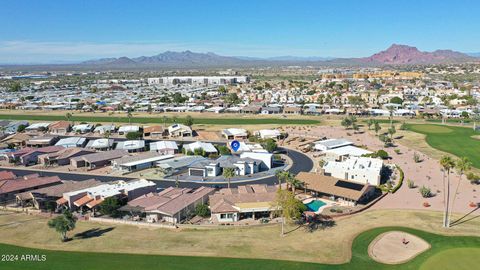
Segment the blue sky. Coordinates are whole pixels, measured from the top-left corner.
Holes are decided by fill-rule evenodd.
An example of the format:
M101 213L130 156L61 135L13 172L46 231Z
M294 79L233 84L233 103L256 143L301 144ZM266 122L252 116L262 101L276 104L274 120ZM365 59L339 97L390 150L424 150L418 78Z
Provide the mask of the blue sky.
M185 1L181 0L157 1L130 0L65 1L4 0L0 5L0 63L28 63L74 61L103 57L154 55L167 50L180 51L213 52L224 55L265 57L285 55L304 56L353 57L366 56L386 48L393 43L413 45L422 50L451 49L466 52L480 52L480 1L448 1L408 0L398 1L362 0L354 1L299 0L295 1L263 0Z

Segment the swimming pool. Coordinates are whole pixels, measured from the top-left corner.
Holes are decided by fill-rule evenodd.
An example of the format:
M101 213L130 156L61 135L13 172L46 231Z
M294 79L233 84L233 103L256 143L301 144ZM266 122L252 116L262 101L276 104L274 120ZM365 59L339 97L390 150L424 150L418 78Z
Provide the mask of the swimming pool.
M317 212L322 206L326 205L326 203L320 200L313 200L308 203L305 204L305 205L309 211Z

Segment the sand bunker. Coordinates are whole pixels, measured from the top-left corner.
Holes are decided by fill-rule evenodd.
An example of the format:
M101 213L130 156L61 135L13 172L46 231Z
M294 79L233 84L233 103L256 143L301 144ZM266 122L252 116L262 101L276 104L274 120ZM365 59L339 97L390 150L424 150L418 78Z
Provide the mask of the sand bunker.
M421 253L429 249L430 247L429 243L422 239L414 235L408 233L397 231L392 231L390 232L384 233L376 237L370 244L368 248L369 256L376 261L385 264L397 264L404 263L412 259Z

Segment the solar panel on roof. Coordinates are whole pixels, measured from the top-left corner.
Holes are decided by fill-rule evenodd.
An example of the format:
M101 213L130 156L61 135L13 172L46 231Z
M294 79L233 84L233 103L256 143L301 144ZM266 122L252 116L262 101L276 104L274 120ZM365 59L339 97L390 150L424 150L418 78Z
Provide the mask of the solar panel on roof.
M344 181L340 180L339 179L335 185L336 186L344 188L353 189L351 190L361 191L363 189L364 185L351 182Z

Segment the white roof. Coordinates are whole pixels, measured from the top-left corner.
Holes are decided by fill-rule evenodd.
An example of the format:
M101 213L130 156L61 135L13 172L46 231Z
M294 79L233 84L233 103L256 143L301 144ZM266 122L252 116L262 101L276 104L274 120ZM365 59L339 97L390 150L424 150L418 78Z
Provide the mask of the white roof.
M354 156L359 156L357 157L367 154L371 154L372 152L355 146L349 145L341 147L327 150L324 152L331 153L332 153L339 156L343 156L347 155Z
M28 129L26 130L34 129L38 129L43 127L45 128L49 128L47 127L51 124L49 123L34 123L24 129Z
M242 141L243 142L239 142L239 150L238 148L237 152L259 152L268 153L268 151L263 148L260 144L246 144L246 143Z
M191 133L191 128L185 125L181 124L175 124L168 127L169 134L170 133L172 133L179 130L183 130L190 131Z
M263 130L259 130L258 132L261 137L277 137L281 135L280 131L279 131L275 129L261 129Z
M138 132L140 128L139 126L129 125L125 126L121 126L118 130L118 132L122 132L126 133L131 132Z
M87 147L96 148L107 148L112 146L114 142L114 140L113 139L101 138L102 139L91 140L87 145Z
M128 162L121 164L118 165L122 166L126 166L128 167L146 163L158 161L169 159L174 157L174 155L160 155L152 157L151 157L139 160Z
M217 150L212 143L198 142L198 141L193 143L184 145L184 147L188 152L188 150L194 152L194 150L200 148L204 150L208 153L217 153Z
M55 145L58 146L63 146L65 147L82 145L85 143L86 139L87 138L81 137L70 137L66 138L63 138L58 141Z
M155 142L151 142L149 146L150 146L150 151L154 151L158 150L167 149L178 150L178 147L176 142L174 141L157 141Z
M380 159L371 158L367 157L351 157L346 160L342 162L330 161L326 162L323 168L327 171L338 170L348 171L351 170L366 170L380 172L383 166L383 161Z
M315 142L315 145L321 145L325 147L327 149L331 149L349 145L351 145L354 143L344 139L326 139L328 140L324 140Z
M91 129L94 127L90 124L78 124L80 125L76 125L71 128L74 130L86 130Z
M85 192L91 197L99 196L103 198L108 198L120 194L124 191L126 192L142 188L156 185L154 182L143 179L139 179L137 180L133 180L128 182L122 181L118 181L117 183L109 184L104 184L97 186L75 191L66 193L63 195L68 197Z
M222 133L227 135L230 136L247 136L247 131L245 129L237 128L228 128L223 130Z
M116 149L122 149L127 150L140 149L145 147L145 141L143 140L129 140L125 141L121 141L117 143Z
M97 126L94 130L94 132L100 132L109 131L113 131L115 130L115 126L113 125L103 125L101 126Z

